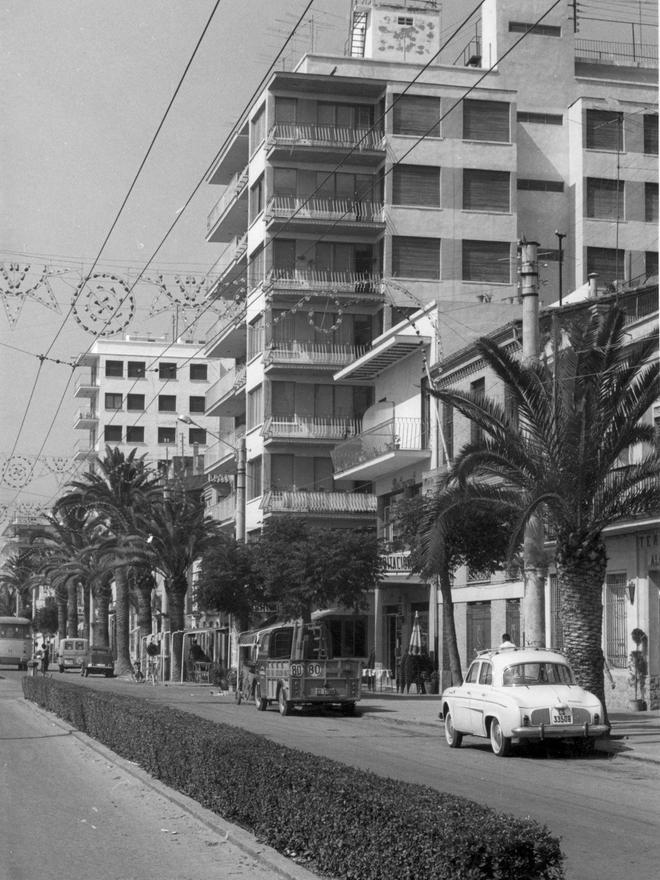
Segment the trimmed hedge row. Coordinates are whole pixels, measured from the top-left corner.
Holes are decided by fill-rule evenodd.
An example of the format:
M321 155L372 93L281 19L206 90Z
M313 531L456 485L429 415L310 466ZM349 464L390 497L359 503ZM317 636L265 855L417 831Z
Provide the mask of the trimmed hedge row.
M274 743L262 736L133 697L93 690L46 677L23 678L23 696L52 712L205 807L253 832L260 841L306 864L312 870L344 880L393 880L561 880L564 876L559 841L534 820L505 816L464 798L438 792L428 787L396 781Z

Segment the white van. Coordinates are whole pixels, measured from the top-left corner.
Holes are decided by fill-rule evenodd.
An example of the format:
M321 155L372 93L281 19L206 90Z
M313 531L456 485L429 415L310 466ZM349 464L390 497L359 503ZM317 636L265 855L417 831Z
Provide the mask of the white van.
M60 640L57 653L57 662L60 672L64 672L69 669L82 669L84 659L89 645L88 640L77 638L65 638Z

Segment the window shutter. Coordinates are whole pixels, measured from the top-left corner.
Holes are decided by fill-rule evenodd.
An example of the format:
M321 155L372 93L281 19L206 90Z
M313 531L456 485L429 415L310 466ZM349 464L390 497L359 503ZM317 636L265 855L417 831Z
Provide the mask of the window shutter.
M648 114L644 116L644 154L658 155L658 114Z
M402 95L404 96L395 96L395 103L393 109L393 134L416 135L427 135L433 137L440 137L440 102L439 98L428 96Z
M478 140L504 142L510 142L509 121L509 103L468 99L463 102L463 138L469 140Z
M645 220L648 222L654 222L658 220L658 183L645 183Z
M602 110L587 110L586 121L586 148L616 151L623 149L623 116L621 112Z
M427 166L395 165L393 179L393 204L436 207L440 207L440 171L438 167Z
M623 196L624 190L624 185L622 181L603 179L587 178L587 216L591 218L612 219L623 216L624 200Z
M393 252L392 261L392 272L395 277L401 277L435 279L440 279L440 238L403 237L399 236L392 239Z
M587 273L594 272L598 274L598 281L600 285L610 284L620 276L624 268L624 251L611 248L607 248L587 247Z
M508 242L463 240L463 280L500 283L510 283L510 246Z
M467 210L475 210L499 212L508 212L510 208L510 177L509 172L484 170L464 169L463 176L463 208Z

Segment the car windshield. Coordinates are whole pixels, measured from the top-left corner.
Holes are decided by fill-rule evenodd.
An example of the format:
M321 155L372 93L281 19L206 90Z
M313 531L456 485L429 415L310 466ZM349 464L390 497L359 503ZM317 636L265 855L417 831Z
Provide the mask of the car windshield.
M534 685L573 685L572 673L569 667L563 663L551 662L530 662L513 664L503 670L503 686L508 687Z

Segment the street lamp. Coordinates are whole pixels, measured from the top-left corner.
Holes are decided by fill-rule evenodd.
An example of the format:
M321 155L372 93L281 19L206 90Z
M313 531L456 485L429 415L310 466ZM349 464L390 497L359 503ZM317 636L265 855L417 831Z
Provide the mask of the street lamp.
M244 437L240 438L239 445L235 446L216 434L193 420L190 416L179 414L176 419L186 424L200 428L234 451L237 461L236 484L236 518L235 531L236 541L245 542L246 497L246 445Z

